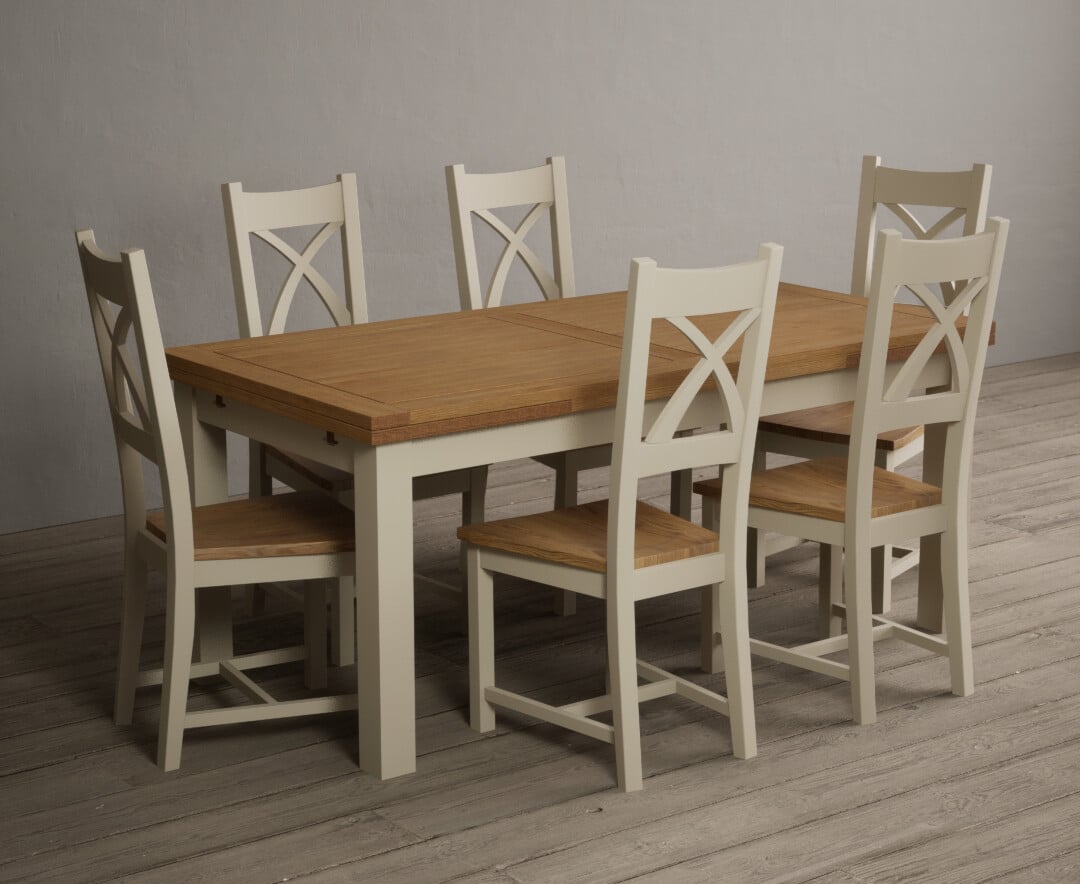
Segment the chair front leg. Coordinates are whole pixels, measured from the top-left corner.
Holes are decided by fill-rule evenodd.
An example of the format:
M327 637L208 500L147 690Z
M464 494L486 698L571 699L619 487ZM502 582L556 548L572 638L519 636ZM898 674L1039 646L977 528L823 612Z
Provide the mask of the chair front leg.
M848 658L850 685L854 719L857 724L870 724L876 720L874 644L870 591L871 571L870 548L860 544L854 550L844 549L844 597L848 638Z
M495 728L495 709L487 700L485 694L486 688L494 686L493 574L483 568L479 550L470 546L467 550L467 582L469 669L470 726L478 732L489 732Z
M163 680L158 748L158 766L166 772L179 768L186 712L194 637L195 619L195 591L190 572L190 563L184 563L167 574L166 601L166 629Z
M757 748L748 624L747 597L746 587L730 573L729 578L721 588L716 599L719 609L721 645L723 651L728 708L734 756L747 760L756 756Z
M607 589L607 624L608 668L610 676L617 777L620 788L627 792L640 790L643 786L636 649L634 601L631 597L621 602L617 597L617 590L609 585Z
M132 721L137 678L140 664L141 646L145 612L145 598L147 582L147 565L136 552L134 538L130 538L125 545L121 625L114 704L114 720L117 725L130 725Z
M478 524L484 522L485 514L486 491L488 476L488 469L486 465L473 468L468 471L468 489L462 493L462 512L461 519L463 525ZM459 541L459 563L463 581L467 578L467 544L463 541Z
M967 541L964 521L960 528L947 531L941 535L941 561L944 616L950 663L951 687L953 694L960 696L969 696L974 690L969 594L967 568Z

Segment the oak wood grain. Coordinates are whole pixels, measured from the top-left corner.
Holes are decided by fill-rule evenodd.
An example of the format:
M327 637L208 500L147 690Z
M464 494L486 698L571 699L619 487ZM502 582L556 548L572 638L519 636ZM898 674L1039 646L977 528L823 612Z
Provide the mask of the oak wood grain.
M545 302L173 348L168 351L169 370L175 380L374 445L546 418L615 405L626 294L618 292ZM766 377L776 379L849 368L858 362L866 313L866 300L799 286L781 285ZM697 354L692 345L675 329L663 323L651 352L648 396L655 399L670 395ZM890 357L899 359L910 352L933 322L925 308L897 305ZM714 338L730 323L732 316L720 314L695 320ZM740 353L736 346L726 357L734 367Z
M783 435L847 445L850 440L854 403L849 401L832 405L786 412L763 417L759 422L759 429ZM876 444L880 450L893 451L914 441L923 434L923 427L917 426L892 430L880 433Z
M596 572L604 572L607 561L607 501L603 499L575 507L459 527L457 537L479 547L496 549L549 561L566 564ZM718 541L716 533L638 500L635 524L635 567L642 568L718 551Z
M840 522L844 522L847 472L847 457L824 457L767 470L755 471L751 479L750 506L815 517ZM932 506L941 502L941 489L905 475L875 467L871 516L875 518ZM719 478L694 483L694 491L705 496L719 496L721 485Z
M322 554L344 552L355 548L352 512L325 495L317 492L297 492L258 498L234 500L193 508L195 560L235 559ZM166 540L165 513L158 511L147 514L147 528L158 538Z

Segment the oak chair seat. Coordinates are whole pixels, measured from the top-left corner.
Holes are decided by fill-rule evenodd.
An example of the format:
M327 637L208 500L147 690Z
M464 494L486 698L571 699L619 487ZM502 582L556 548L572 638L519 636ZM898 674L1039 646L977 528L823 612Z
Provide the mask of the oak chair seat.
M458 528L458 537L475 547L500 550L542 560L560 563L595 572L605 572L607 565L608 520L608 501L601 500L574 507ZM718 551L718 535L682 518L638 500L635 521L634 567L641 568L685 559Z
M810 460L768 470L754 472L751 482L749 506L840 522L845 521L848 459L838 456ZM875 518L906 512L941 503L941 488L916 479L874 466L871 517ZM719 478L694 483L694 491L704 496L718 496L722 487Z
M265 497L236 500L193 508L194 559L201 561L344 553L356 549L352 512L331 498L317 492L296 492ZM168 542L165 511L147 513L147 530L163 542Z
M832 405L792 411L763 417L759 423L759 431L779 434L798 438L845 445L849 445L854 405L851 401ZM923 427L916 426L892 430L879 434L876 445L879 450L891 452L898 451L923 436Z

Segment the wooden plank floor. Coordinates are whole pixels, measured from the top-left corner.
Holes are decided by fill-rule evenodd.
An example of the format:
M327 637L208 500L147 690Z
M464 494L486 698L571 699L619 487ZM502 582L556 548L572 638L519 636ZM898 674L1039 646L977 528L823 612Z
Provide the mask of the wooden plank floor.
M495 736L478 737L466 725L465 641L453 602L424 590L417 594L418 774L383 783L356 771L355 722L351 715L213 729L186 738L181 772L162 775L153 764L158 691L140 690L134 727L118 729L110 721L120 570L119 520L113 518L0 537L0 881L375 881L562 882L567 881L1080 882L1080 354L989 369L977 423L970 562L977 690L969 699L950 696L946 661L894 642L877 646L879 722L860 729L849 722L847 686L814 674L754 661L760 756L751 762L733 759L725 719L671 697L643 706L644 792L628 796L615 791L611 749L553 727L506 714ZM602 609L583 598L578 617L556 619L546 590L510 584L497 597L499 680L549 700L582 696L602 687ZM777 641L807 636L814 621L814 552L805 545L771 559L767 585L751 595L752 630ZM692 594L640 604L640 655L708 684L715 679L695 672L696 602ZM453 499L417 506L418 568L431 576L457 579ZM553 490L549 474L530 462L493 472L489 514L514 514L547 506ZM243 645L298 637L299 619L280 602L262 620L242 619L237 632ZM147 659L160 654L163 621L160 584L156 584L147 629ZM915 578L910 573L896 583L897 609L911 613ZM229 700L228 692L210 685L192 701L207 704ZM586 498L603 494L603 470L586 475ZM286 688L297 679L284 670L271 675ZM348 685L351 669L335 675Z

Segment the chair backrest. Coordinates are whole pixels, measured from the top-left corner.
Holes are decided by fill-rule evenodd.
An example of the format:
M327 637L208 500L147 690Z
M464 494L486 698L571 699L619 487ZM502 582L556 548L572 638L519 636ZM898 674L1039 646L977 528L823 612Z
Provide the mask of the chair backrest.
M878 206L887 207L912 235L919 240L934 240L962 219L962 236L981 232L985 228L992 168L986 164L976 164L968 171L946 172L912 171L881 166L881 157L867 155L863 159L857 219L851 293L864 296L868 293L873 262ZM923 207L948 210L931 223L921 223L910 207ZM955 296L956 288L951 281L943 280L946 296L950 299Z
M524 170L493 174L466 173L463 165L448 166L446 173L461 309L472 309L497 306L501 303L507 278L515 257L520 257L547 300L575 296L564 157L549 157L546 165ZM473 224L474 215L496 232L506 243L486 288L482 288ZM549 272L535 252L526 244L525 238L545 210L549 211L553 270ZM532 205L517 228L512 228L491 210L528 205Z
M278 192L246 192L238 181L221 186L240 333L244 338L284 332L300 283L306 280L338 326L367 322L367 311L356 180L353 173L339 174L336 182L310 188ZM281 286L269 315L264 321L259 301L251 236L257 237L278 252L292 267ZM344 295L338 293L312 263L317 253L340 230L344 275ZM303 248L298 251L274 231L319 225L319 229Z
M142 458L158 466L171 555L193 555L191 500L180 428L144 252L140 249L125 250L118 258L107 257L97 247L92 229L75 233L117 448L123 493L126 531L130 537L145 525L146 507Z
M847 485L847 523L866 526L870 525L871 483L878 433L915 425L941 425L946 435L942 483L943 500L960 507L965 502L976 407L988 346L1008 228L1006 219L992 218L984 233L932 242L905 239L895 230L882 231L878 237L854 410ZM895 367L887 361L894 303L901 289L908 291L929 309L936 321L902 364ZM931 356L942 348L950 362L949 384L924 392L918 384ZM966 280L950 305L929 288L944 280ZM968 313L962 338L956 323Z
M720 268L688 270L660 268L650 259L635 259L631 266L616 415L616 432L612 464L612 492L609 504L608 564L625 574L634 570L634 524L639 479L684 469L720 464L723 480L720 527L721 546L745 544L750 475L783 250L776 244L764 244L755 260ZM692 343L699 357L689 365L674 393L654 417L646 406L648 365L655 320L665 320ZM715 404L715 412L706 420L696 416L695 421L711 429L691 435L676 434L690 407L704 403ZM726 321L693 322L690 318L726 314ZM703 331L705 326L718 330L715 338ZM729 365L738 360L734 377Z

